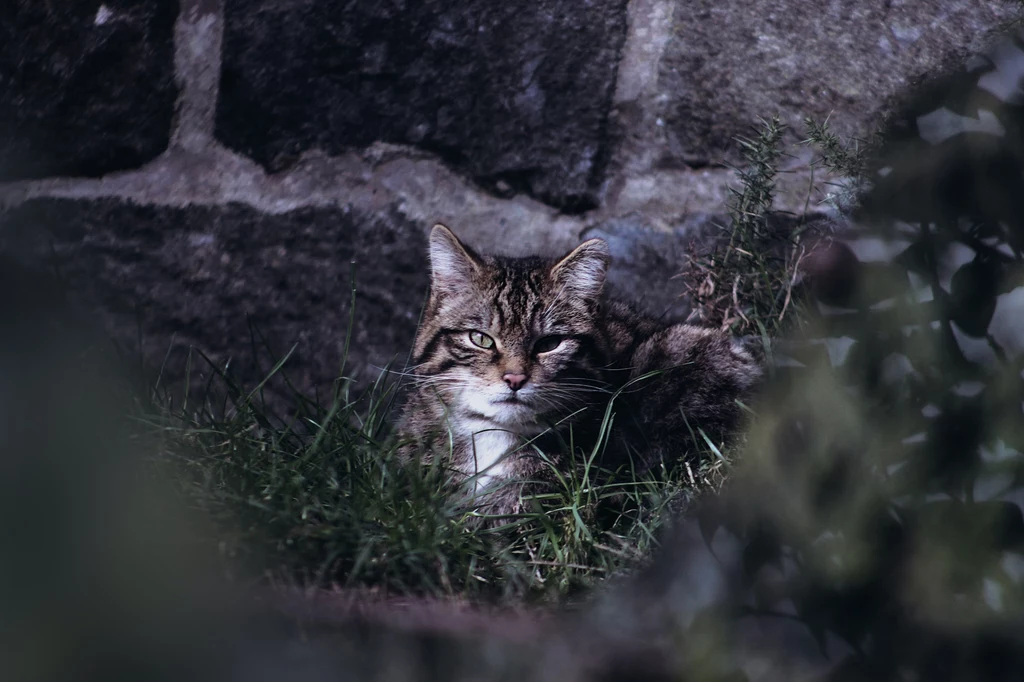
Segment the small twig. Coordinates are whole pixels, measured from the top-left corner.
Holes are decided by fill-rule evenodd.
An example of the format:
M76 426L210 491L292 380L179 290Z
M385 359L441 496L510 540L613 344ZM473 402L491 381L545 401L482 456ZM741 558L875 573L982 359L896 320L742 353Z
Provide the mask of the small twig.
M736 311L748 326L751 324L741 309L738 299L738 285L741 278L741 274L737 274L734 281L733 290L733 303Z
M784 304L780 313L777 319L781 322L791 301L792 289L800 272L800 266L806 254L806 250L804 246L800 246L800 253L793 267L793 274L787 287L786 296L784 300Z
M536 558L536 554L532 546L526 545L527 552L532 560L524 563L536 566L542 565ZM545 583L545 579L541 573L539 567L535 568L534 575L535 579L542 585Z
M626 559L633 559L637 556L636 552L628 552L600 543L594 543L594 548L602 551L606 551Z
M554 561L535 560L531 561L523 562L529 565L540 566L558 567L563 568L571 568L581 570L602 572L606 572L607 569L595 566L589 566L572 563L565 563Z

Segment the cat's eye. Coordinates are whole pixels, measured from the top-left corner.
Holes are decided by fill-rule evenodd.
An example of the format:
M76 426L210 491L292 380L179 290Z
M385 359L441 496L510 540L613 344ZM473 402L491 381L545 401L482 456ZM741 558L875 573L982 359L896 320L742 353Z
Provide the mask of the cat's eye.
M469 332L468 337L471 343L476 346L485 349L491 349L494 345L494 340L489 336L481 332L473 330Z
M557 335L549 335L540 338L534 343L533 350L535 354L548 353L558 348L564 342L564 337Z

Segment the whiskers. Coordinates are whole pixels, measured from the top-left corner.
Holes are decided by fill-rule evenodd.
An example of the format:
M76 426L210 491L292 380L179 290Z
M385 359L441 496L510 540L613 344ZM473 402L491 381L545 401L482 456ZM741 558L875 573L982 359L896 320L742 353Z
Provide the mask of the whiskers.
M381 371L385 371L391 376L397 377L402 381L418 390L425 389L431 389L445 393L456 393L468 387L468 382L465 377L449 373L441 374L422 374L415 371L424 365L409 366L404 370L398 370L390 368L385 368Z
M583 377L575 377L571 379L562 379L550 382L545 388L552 387L561 388L565 388L587 392L611 393L611 390L604 381Z
M468 388L468 382L461 378L443 375L428 375L426 376L413 376L408 379L409 383L418 388L440 388L463 389Z
M532 397L532 401L540 412L549 414L554 412L563 413L576 411L598 402L603 402L603 396L607 396L612 393L603 383L597 380L582 378L574 378L566 380L555 381L546 384L536 390Z
M438 374L424 374L425 364L408 367L404 370L389 370L391 375L399 377L415 391L440 394L450 408L459 413L476 414L502 423L506 420L517 423L525 421L558 419L572 415L593 406L605 403L613 393L610 387L601 379L580 373L544 380L538 377L528 384L528 389L521 391L512 399L512 395L499 381L489 385L466 371L453 368Z
M426 365L426 363L419 363L421 364L407 366L404 370L395 369L389 365L385 367L380 367L375 365L371 365L373 368L386 373L391 376L413 379L425 376L417 373L416 371Z

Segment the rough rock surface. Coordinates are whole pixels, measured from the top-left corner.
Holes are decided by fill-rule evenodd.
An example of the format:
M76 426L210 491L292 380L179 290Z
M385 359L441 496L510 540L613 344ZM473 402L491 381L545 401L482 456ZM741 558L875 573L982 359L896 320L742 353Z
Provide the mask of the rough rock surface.
M609 278L612 294L638 301L654 313L686 314L681 280L688 243L721 223L736 177L722 162L737 162L734 137L777 110L796 127L804 115L830 119L839 133L863 135L917 76L932 73L982 44L999 24L1020 14L1021 3L1001 0L915 0L808 4L802 0L641 0L571 3L567 0L334 3L327 0L38 0L17 0L0 6L0 179L44 177L0 185L0 208L31 202L0 221L0 240L45 255L40 224L51 232L65 273L79 293L101 310L122 342L135 344L137 319L143 323L145 356L158 368L173 341L172 362L192 343L256 381L270 364L267 353L253 369L248 318L266 335L277 355L299 342L289 373L304 390L331 384L348 315L348 258L360 260L351 370L366 378L397 354L407 353L426 282L424 235L434 221L446 222L472 246L495 253L557 255L589 235L608 238L614 259ZM788 146L774 206L798 215L819 210L828 179L808 165L811 149Z
M780 113L785 123L793 126L790 142L804 137L803 118L808 115L820 121L828 117L836 131L845 135L868 135L871 122L908 83L948 65L983 46L996 28L1020 15L1020 3L967 0L904 0L900 2L804 2L800 0L689 0L675 3L672 30L661 63L658 86L664 95L662 116L667 130L667 156L696 163L736 161L738 149L732 138L748 134L758 118Z
M225 47L216 136L231 148L252 157L271 170L285 169L305 150L316 148L332 153L381 141L412 144L436 153L475 180L501 193L519 189L570 211L592 207L611 149L607 123L615 81L616 63L626 30L626 0L578 3L567 0L494 2L484 0L404 2L340 3L330 1L226 0Z
M696 214L672 229L660 229L652 227L638 214L631 214L620 218L611 220L589 229L584 234L585 238L601 238L608 242L612 257L612 263L608 275L608 289L612 296L634 302L652 314L679 321L691 311L681 282L677 276L685 266L689 247L695 239L727 222L727 215Z
M426 240L421 230L393 214L361 215L346 209L303 209L272 217L238 205L214 208L169 209L140 206L110 200L90 202L40 200L29 202L0 219L0 249L34 260L53 264L80 302L100 309L116 340L133 351L141 334L143 358L155 369L166 362L164 382L181 385L189 345L198 347L222 365L230 359L233 373L248 387L253 387L294 344L298 345L284 371L298 389L326 391L338 375L351 308L353 260L356 286L354 320L348 370L372 375L410 346L427 285ZM265 338L266 347L258 340L253 348L253 329Z
M173 28L178 9L176 0L6 0L0 4L0 180L61 175L97 176L111 171L135 167L161 153L168 145L177 91L174 81Z

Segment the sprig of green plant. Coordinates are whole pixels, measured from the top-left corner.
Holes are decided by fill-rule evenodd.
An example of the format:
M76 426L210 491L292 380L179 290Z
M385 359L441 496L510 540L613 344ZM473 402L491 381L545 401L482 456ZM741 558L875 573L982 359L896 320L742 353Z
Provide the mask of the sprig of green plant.
M801 284L803 280L802 264L817 249L832 237L828 227L775 210L773 206L779 160L786 155L780 147L786 128L777 117L762 121L757 134L750 138L738 138L745 165L735 170L739 183L731 192L727 207L729 223L721 227L722 235L708 247L691 247L690 262L682 278L693 307L691 321L727 329L738 335L759 337L765 355L770 355L772 341L806 320ZM824 199L837 211L846 212L853 208L866 183L868 148L860 139L843 140L831 130L827 120L820 123L806 117L807 138L801 143L816 147L816 155L811 164L812 181L807 203L809 209L815 169L822 167L838 179L827 184L835 189Z
M781 144L785 128L777 116L763 121L756 137L738 139L745 162L745 167L735 169L740 186L730 189L731 197L726 206L730 220L722 229L729 238L716 241L710 250L700 253L692 250L689 268L682 277L694 307L691 320L729 330L738 335L761 337L766 345L784 330L799 306L792 295L800 260L804 254L799 245L799 224L773 209L778 164L783 155Z
M835 189L826 197L826 201L839 211L848 211L853 207L864 186L867 166L867 156L866 147L861 139L855 138L845 141L831 130L828 120L818 122L807 116L803 121L807 130L807 137L802 144L813 145L819 154L814 163L823 165L831 173L840 177L840 181L828 183Z
M740 188L730 188L731 199L726 203L731 219L731 239L722 261L727 265L733 257L745 255L756 258L758 254L745 254L734 247L741 245L751 245L764 240L768 237L769 219L773 207L778 160L783 155L780 146L785 127L776 116L769 120L762 120L761 128L755 138L737 137L747 167L734 169L740 181Z

